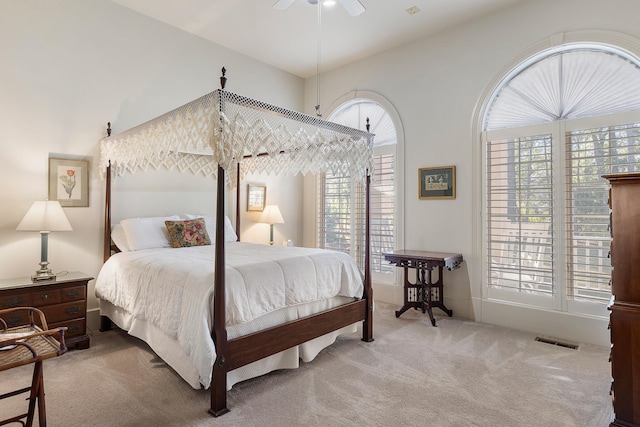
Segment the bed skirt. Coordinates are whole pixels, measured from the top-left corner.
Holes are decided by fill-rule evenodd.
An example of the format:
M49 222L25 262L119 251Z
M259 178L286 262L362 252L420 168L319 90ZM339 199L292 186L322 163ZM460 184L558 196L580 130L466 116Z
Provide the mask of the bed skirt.
M116 325L129 334L146 342L150 348L194 389L208 388L211 382L212 371L199 372L176 339L169 336L147 319L136 318L131 313L100 298L100 314L109 318ZM236 383L263 375L275 370L298 368L300 360L311 362L321 350L333 344L339 335L357 332L358 322L281 352L231 371L227 375L227 388L231 389ZM354 299L345 297L335 297L326 300L284 308L263 316L251 322L232 326L227 329L229 340L233 338L325 310L336 307ZM208 366L213 367L214 359Z

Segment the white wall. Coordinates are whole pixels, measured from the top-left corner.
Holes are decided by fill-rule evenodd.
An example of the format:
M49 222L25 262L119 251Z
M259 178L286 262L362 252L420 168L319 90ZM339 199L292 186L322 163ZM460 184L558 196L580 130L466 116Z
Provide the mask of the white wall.
M405 248L463 253L466 262L460 270L445 273L446 303L458 316L521 328L571 339L595 342L606 345L608 335L604 321L599 322L594 334L585 334L583 329L593 329L593 319L584 320L538 311L520 317L521 311L504 308L497 315L495 306L481 303L480 261L473 235L478 232L479 207L473 205L473 198L478 189L479 163L474 165L473 150L478 138L473 132L474 116L478 103L490 84L506 71L506 67L536 44L558 40L557 33L591 30L616 32L640 38L640 27L636 24L640 12L640 3L634 0L532 0L466 23L458 27L323 74L321 80L322 100L334 100L353 90L371 90L385 97L395 106L403 122L405 138L405 169L401 175L405 188ZM456 200L419 200L417 196L417 168L456 164L457 178ZM311 111L315 102L315 78L306 80L305 109ZM395 299L400 300L402 291L398 287Z
M104 185L94 167L98 159L98 140L105 136L106 122L110 120L115 133L147 120L218 88L221 66L227 67L227 89L244 95L298 110L302 108L304 86L301 79L148 18L106 0L20 0L0 2L0 53L2 60L0 71L0 149L0 278L28 277L38 268L40 239L37 233L16 232L15 228L34 200L47 199L48 158L50 154L79 156L91 160L90 203L89 208L64 208L74 230L69 232L52 233L49 240L49 261L54 272L78 270L96 276L102 264L102 223L104 204ZM281 192L295 191L302 179L258 177L269 188L268 201L281 203L286 218L297 218L302 210L302 201L285 199ZM288 238L297 239L302 228L295 219L277 228ZM260 223L252 239L267 242L268 227ZM89 293L90 320L95 317L97 304L91 281ZM144 174L137 174L115 183L119 186ZM164 177L159 180L164 185L173 179ZM246 229L253 225L245 220ZM203 191L205 184L194 192Z

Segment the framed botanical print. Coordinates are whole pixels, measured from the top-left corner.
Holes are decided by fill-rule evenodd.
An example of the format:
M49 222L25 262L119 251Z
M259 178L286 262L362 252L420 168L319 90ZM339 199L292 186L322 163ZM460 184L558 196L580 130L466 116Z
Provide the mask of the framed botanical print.
M89 160L82 160L58 158L49 158L49 200L57 200L64 207L89 207Z

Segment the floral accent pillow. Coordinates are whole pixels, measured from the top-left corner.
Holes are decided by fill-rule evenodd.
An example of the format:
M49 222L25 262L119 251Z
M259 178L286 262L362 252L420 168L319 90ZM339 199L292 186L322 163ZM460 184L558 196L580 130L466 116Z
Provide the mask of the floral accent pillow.
M169 220L165 221L166 226L171 244L172 248L188 247L195 246L210 245L211 241L205 225L204 219L198 218L199 219L194 219L174 221Z

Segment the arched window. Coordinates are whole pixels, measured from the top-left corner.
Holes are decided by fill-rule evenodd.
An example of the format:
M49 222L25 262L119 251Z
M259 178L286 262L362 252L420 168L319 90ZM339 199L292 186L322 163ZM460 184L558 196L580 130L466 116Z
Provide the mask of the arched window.
M487 297L534 305L559 310L605 315L610 295L610 286L608 185L602 174L640 171L640 61L628 52L610 45L575 43L546 50L526 60L504 77L489 99L483 120L483 260L483 273Z
M364 129L368 117L371 132L375 134L374 143L374 173L372 177L370 202L371 208L371 268L375 280L380 280L380 276L388 276L386 282L394 281L394 267L384 261L383 252L392 251L396 246L396 217L397 207L396 174L396 154L397 136L395 126L388 112L379 104L369 99L354 99L343 104L333 111L328 120L351 127ZM318 246L350 253L362 267L364 260L364 188L349 176L327 173L318 180Z

